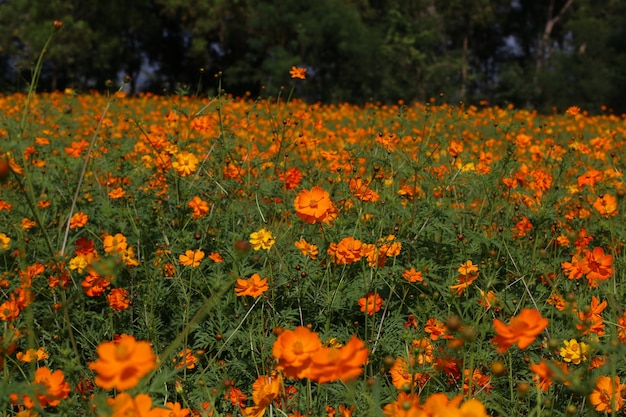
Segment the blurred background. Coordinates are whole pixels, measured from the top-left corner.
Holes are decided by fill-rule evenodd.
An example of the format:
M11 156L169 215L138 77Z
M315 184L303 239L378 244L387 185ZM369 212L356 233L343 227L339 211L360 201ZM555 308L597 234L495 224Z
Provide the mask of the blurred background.
M47 52L38 91L73 89L78 92L106 89L107 79L117 84L123 75L130 75L129 93L151 92L168 94L183 91L213 95L218 84L213 75L222 70L222 86L229 93L254 97L276 95L281 86L295 87L297 96L311 102L349 102L360 104L369 101L386 103L424 101L435 97L437 102L508 105L552 113L576 105L594 114L603 111L626 112L626 0L194 0L118 0L96 1L74 0L0 0L0 92L24 91L30 82L32 69L56 19L64 23ZM307 81L290 80L290 66L307 67Z

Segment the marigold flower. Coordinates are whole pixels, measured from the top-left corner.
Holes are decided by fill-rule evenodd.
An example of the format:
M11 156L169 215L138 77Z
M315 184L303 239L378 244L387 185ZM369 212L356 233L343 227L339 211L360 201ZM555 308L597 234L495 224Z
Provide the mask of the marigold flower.
M309 243L303 238L302 238L294 243L295 247L299 249L303 256L307 256L311 259L317 259L318 252L318 248L316 245Z
M209 209L208 203L197 196L194 196L190 202L188 203L188 207L192 209L192 219L196 220L204 216L208 213Z
M583 258L580 263L580 268L582 272L586 277L591 287L597 286L596 280L605 280L611 277L614 271L612 264L613 264L613 256L610 254L605 254L603 247L595 247L592 251L585 249Z
M398 398L392 403L385 405L383 412L386 417L424 417L425 415L421 408L420 398L417 392L405 392L403 391L398 394Z
M580 107L576 106L571 106L566 110L566 114L570 116L574 116L578 115L581 110Z
M36 222L31 220L27 218L23 218L21 222L21 226L23 230L28 230L36 226L37 224Z
M262 249L266 250L270 250L275 243L275 239L271 231L263 228L258 231L250 234L250 239L249 241L255 251Z
M248 398L247 395L238 388L231 386L228 392L224 397L225 399L230 401L233 406L237 406L241 409L244 408Z
M330 255L332 261L338 265L349 264L359 261L363 255L362 248L364 243L350 236L343 239L338 243L330 243L327 253Z
M285 172L279 174L279 179L285 182L285 189L289 190L297 188L301 181L303 177L301 171L296 167L292 167Z
M176 155L176 161L172 162L172 166L180 176L184 177L190 175L196 171L196 167L199 161L197 157L193 154L184 150Z
M25 352L18 352L16 355L16 359L22 362L27 362L40 361L48 358L49 355L42 346L36 350L34 349L29 349Z
M362 367L366 363L369 353L363 341L353 335L348 343L339 348L331 347L323 347L316 352L312 357L312 362L309 377L310 379L319 383L323 383L337 380L346 381L361 375L363 371Z
M582 188L583 186L587 185L593 188L595 184L603 179L604 175L602 171L591 169L578 177L577 181L578 187Z
M532 224L528 218L524 216L520 221L516 223L516 225L513 229L513 237L514 239L518 239L522 237L525 237L530 230L532 230L533 225Z
M89 363L89 368L96 371L95 384L104 389L114 389L122 391L135 387L141 378L146 375L156 367L156 357L153 352L150 343L145 341L136 341L134 337L130 335L124 335L117 341L100 343L97 348L98 360L94 362Z
M91 269L86 276L83 281L81 285L85 294L89 297L97 297L103 294L107 287L110 286L110 282L109 277L103 277L98 274L95 270Z
M544 357L539 364L531 364L530 368L533 373L533 381L535 381L538 387L544 392L546 392L552 384L555 376L555 372L554 368L559 369L563 374L567 374L567 365L564 363L553 363L551 367L548 363Z
M412 267L409 269L404 271L402 275L403 278L408 281L413 283L416 282L422 282L423 280L423 276L421 271L416 271L414 267Z
M360 177L351 179L349 183L349 187L354 196L365 202L377 202L380 198L379 194L373 190L369 187L370 181L364 182Z
M120 253L126 251L128 247L127 239L122 233L118 233L114 235L107 234L104 236L103 241L104 251L107 253Z
M311 331L306 326L300 326L293 330L286 330L281 333L273 344L272 355L279 360L277 369L282 370L285 376L289 378L301 378L308 377L308 369L311 363L311 357L322 348L322 344L318 334Z
M560 354L565 362L572 363L576 365L580 364L583 361L587 361L589 356L589 345L583 342L579 343L576 339L572 339L568 341L566 339L563 343L565 346L560 348Z
M444 323L439 320L435 318L431 318L427 320L427 321L424 327L424 331L430 335L430 340L438 340L441 336L441 338L448 339L452 338L452 335L447 334L448 329Z
M368 316L373 316L376 312L380 311L383 304L383 300L378 293L370 292L366 297L362 297L358 300L358 304L361 312L367 312Z
M71 217L69 226L71 230L78 228L84 227L87 223L89 218L85 213L81 212L77 212Z
M159 410L162 417L186 417L191 414L191 410L187 408L183 408L179 402L166 402L165 409Z
M542 317L538 310L532 309L523 309L518 316L512 318L508 326L498 319L494 319L493 325L497 335L492 341L497 345L498 352L504 352L515 343L520 349L524 349L530 345L535 339L548 325L548 319Z
M220 253L216 252L211 252L208 256L209 259L216 263L219 263L224 262L224 258L223 257Z
M52 406L57 406L61 400L68 398L70 387L69 383L65 381L65 377L62 371L58 370L51 372L49 368L45 367L41 367L36 370L34 383L42 385L45 387L45 393L36 395L41 407Z
M235 288L235 292L237 296L251 296L255 298L261 295L270 288L267 283L267 278L262 279L258 273L254 273L249 279L238 279Z
M0 250L6 251L7 250L10 248L11 238L9 237L5 234L4 233L0 233Z
M597 411L608 413L615 413L622 409L624 402L624 398L622 395L625 385L620 383L620 378L617 376L613 378L605 376L598 377L593 391L589 396L590 403L594 406Z
M111 408L113 412L111 417L123 417L127 416L150 417L159 417L168 415L167 410L160 408L152 408L152 398L147 394L137 394L134 398L129 394L125 392L121 392L116 397L107 399L107 403Z
M122 288L116 288L111 290L111 291L107 297L109 304L112 309L116 311L122 311L126 309L130 306L130 300L128 297L129 294L128 291Z
M180 264L184 266L189 266L193 268L198 267L205 256L205 253L199 249L194 250L187 250L184 254L180 254L179 257Z
M458 268L458 270L459 274L464 275L469 275L471 274L476 275L474 274L478 272L478 266L474 264L473 264L471 260L468 260Z
M116 187L109 192L108 195L111 199L119 199L123 197L126 193L122 187Z
M605 194L598 197L593 204L594 209L596 209L602 216L606 217L610 217L614 216L618 214L617 205L617 201L615 197L609 194Z
M305 80L306 76L307 68L292 66L290 71L290 75L292 79L296 79L294 78Z
M191 349L188 348L183 351L178 352L177 357L172 360L175 365L175 369L180 369L185 368L190 369L194 369L198 360L194 355Z
M243 410L242 414L247 417L260 417L264 415L266 409L280 393L282 389L282 378L278 375L266 376L261 374L257 379L253 385L253 392L252 396L255 405L252 407L248 407Z
M328 221L329 217L334 208L328 192L318 186L314 186L311 190L303 190L295 197L294 206L298 217L307 223L312 224Z

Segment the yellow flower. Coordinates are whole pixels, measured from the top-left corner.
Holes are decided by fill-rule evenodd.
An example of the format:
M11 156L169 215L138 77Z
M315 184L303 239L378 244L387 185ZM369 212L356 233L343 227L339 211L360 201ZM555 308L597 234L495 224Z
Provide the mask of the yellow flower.
M198 267L205 256L205 253L199 249L194 250L187 250L184 254L180 254L179 257L180 264L184 266L189 266L193 268Z
M181 176L188 176L196 171L196 166L199 162L196 156L189 152L184 151L179 153L176 157L177 161L172 162L172 166L177 172Z
M8 250L10 245L11 239L6 234L2 233L0 233L0 249L4 250Z
M250 239L249 241L255 251L262 249L266 250L270 250L273 245L274 245L275 241L272 232L264 228L263 228L258 231L250 234Z
M572 339L569 341L564 341L564 346L560 350L560 354L564 359L565 362L570 362L577 365L581 363L581 361L587 361L589 356L589 345L583 342L578 343L576 339Z

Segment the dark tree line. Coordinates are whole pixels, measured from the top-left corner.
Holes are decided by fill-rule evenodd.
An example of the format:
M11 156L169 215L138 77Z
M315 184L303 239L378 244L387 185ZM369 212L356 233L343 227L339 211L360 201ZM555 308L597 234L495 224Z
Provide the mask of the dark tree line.
M49 34L54 20L62 20L63 26L47 52L39 90L71 88L79 90L104 89L108 80L131 75L133 91L171 92L181 86L208 91L216 86L212 75L222 70L225 89L236 95L276 92L280 86L292 84L288 72L292 65L309 68L307 82L297 83L298 95L312 101L346 101L358 103L373 99L382 102L424 100L441 95L450 102L503 104L507 102L544 111L578 105L595 113L603 104L619 112L626 112L626 1L620 0L251 0L112 0L95 2L79 0L0 0L0 90L7 92L24 89L30 80L33 64Z

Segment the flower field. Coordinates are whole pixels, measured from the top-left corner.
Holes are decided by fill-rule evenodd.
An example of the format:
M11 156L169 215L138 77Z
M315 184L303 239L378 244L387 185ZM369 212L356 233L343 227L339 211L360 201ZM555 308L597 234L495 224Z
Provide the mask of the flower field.
M61 93L0 96L0 321L0 401L4 415L125 416L574 416L623 415L626 392L626 334L624 185L625 119L611 114L593 117L573 106L565 114L541 115L511 108L412 104L354 106L309 104L290 98L236 99L223 94L211 98L77 94Z

